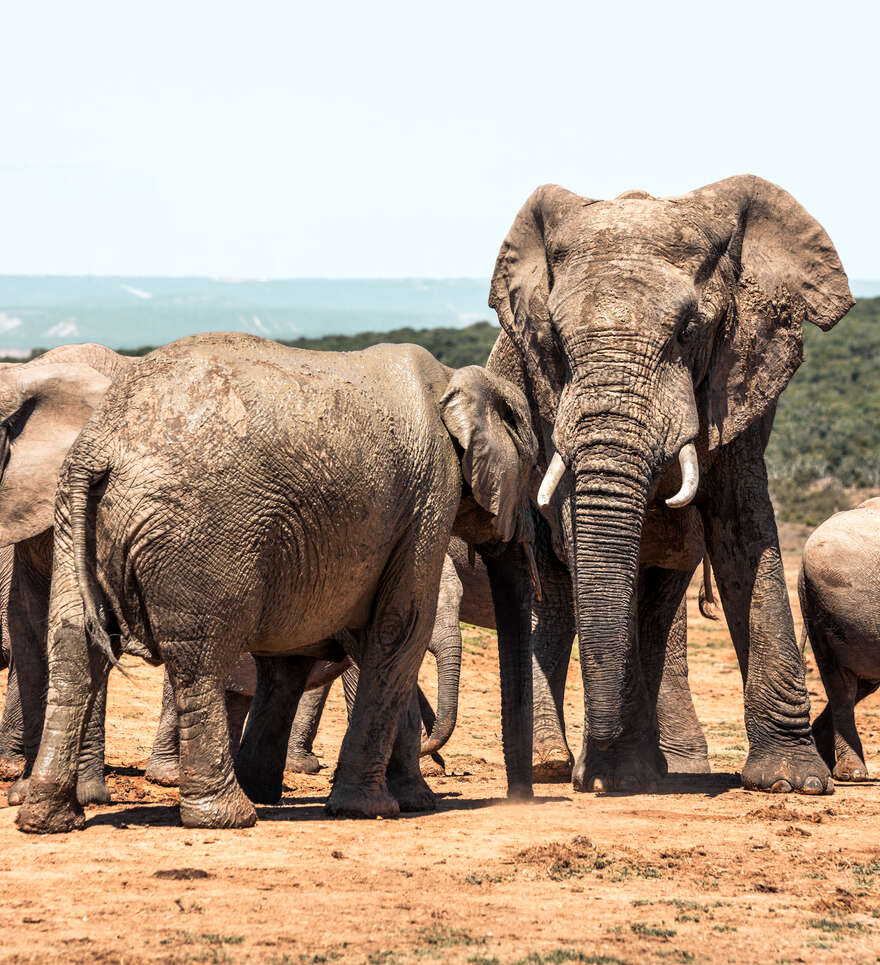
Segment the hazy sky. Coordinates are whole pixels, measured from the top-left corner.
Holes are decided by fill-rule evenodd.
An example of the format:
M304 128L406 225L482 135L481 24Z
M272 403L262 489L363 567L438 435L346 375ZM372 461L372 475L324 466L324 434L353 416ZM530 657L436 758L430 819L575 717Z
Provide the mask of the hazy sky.
M40 2L4 4L0 45L0 273L193 274L232 276L489 276L501 240L520 205L537 184L553 181L591 197L609 197L633 187L674 195L734 173L757 173L789 189L828 229L852 278L880 278L878 148L880 3L874 2L577 2L432 3L344 2Z

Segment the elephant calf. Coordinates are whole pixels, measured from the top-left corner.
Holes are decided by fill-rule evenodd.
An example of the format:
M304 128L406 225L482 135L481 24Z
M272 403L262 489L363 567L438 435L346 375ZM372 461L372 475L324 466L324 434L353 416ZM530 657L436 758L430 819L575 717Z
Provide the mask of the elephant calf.
M358 690L327 806L332 814L374 817L433 807L433 797L419 770L418 669L432 631L444 554L453 529L482 551L511 553L518 542L532 559L528 485L537 450L525 397L505 380L473 365L453 372L419 347L390 345L344 354L297 351L253 336L224 334L184 338L134 363L113 385L69 452L58 488L48 639L50 687L43 736L18 826L29 832L65 831L85 823L75 792L78 746L89 707L119 653L132 639L167 666L180 716L181 819L185 826L250 827L257 816L242 787L259 801L279 796L292 717L314 659L337 659L347 650L361 669ZM224 700L225 675L242 649L254 653L258 669L257 689L234 772ZM530 684L529 665L518 650L502 659L503 670Z
M866 501L852 510L836 514L816 529L805 544L799 582L799 596L806 629L828 699L827 706L813 723L813 734L818 750L838 781L860 781L868 778L862 746L855 724L854 705L880 687L880 517L880 497Z

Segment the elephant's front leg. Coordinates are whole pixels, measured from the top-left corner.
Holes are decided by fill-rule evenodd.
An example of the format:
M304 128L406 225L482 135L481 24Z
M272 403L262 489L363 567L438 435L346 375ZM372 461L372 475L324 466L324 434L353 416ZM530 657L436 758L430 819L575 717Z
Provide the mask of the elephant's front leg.
M236 780L229 745L229 730L225 698L225 665L231 660L223 660L224 652L230 659L232 647L209 639L194 641L176 641L162 644L160 648L172 684L179 718L180 748L180 817L185 827L249 827L256 823L256 812Z
M24 738L24 724L16 663L12 661L9 667L6 696L0 728L0 780L13 780L21 775L26 765Z
M711 769L708 758L708 748L706 739L696 714L688 679L687 646L687 624L686 601L683 597L669 632L657 701L657 721L660 738L660 748L670 774L695 773L709 773Z
M322 765L313 751L313 745L332 683L322 686L302 694L292 726L287 755L286 769L296 772L311 774L318 773Z
M772 504L769 497L760 426L752 427L721 451L708 472L703 489L711 495L703 509L706 538L726 618L744 676L745 721L750 748L742 774L743 785L750 789L778 792L798 791L810 794L832 793L834 787L829 770L817 752L810 730L810 704L806 687L803 661L795 635Z
M314 658L305 656L281 656L275 657L255 656L257 671L257 685L244 736L235 761L236 774L245 793L256 803L275 804L281 799L283 787L283 774L286 761L292 723L310 671L315 662Z
M534 725L533 780L537 782L566 782L571 779L573 760L565 735L564 710L564 694L575 630L572 588L570 574L556 559L550 547L538 545L537 557L542 587L542 601L533 600L532 622Z

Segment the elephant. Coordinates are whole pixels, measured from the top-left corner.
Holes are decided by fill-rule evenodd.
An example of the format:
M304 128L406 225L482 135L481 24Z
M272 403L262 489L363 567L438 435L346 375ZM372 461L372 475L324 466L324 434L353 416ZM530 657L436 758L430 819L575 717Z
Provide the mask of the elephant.
M686 613L683 600L670 631L657 703L657 720L660 747L669 773L710 773L707 742L696 714L688 682ZM564 651L548 648L532 654L534 742L533 751L533 779L537 782L570 781L573 761L565 736L563 702L571 641ZM449 637L456 637L459 650L461 646L459 620L488 629L497 629L487 571L481 559L470 560L467 544L454 536L450 543L441 586L435 637L441 624ZM300 702L293 725L288 752L288 769L314 774L321 768L312 748L331 683L324 688L314 691ZM423 721L430 732L433 710L423 705ZM704 585L709 587L705 600L711 605L711 576L704 574ZM345 688L350 711L353 686Z
M36 754L43 722L47 667L45 634L52 562L52 526L57 475L65 454L112 380L126 367L127 359L97 344L58 347L29 362L5 366L0 373L0 594L0 625L9 666L7 694L0 731L0 779L10 780L27 771ZM83 740L77 792L85 802L101 802L110 799L104 781L103 711L105 694L100 694ZM19 782L10 793L14 804L25 783Z
M486 367L522 388L529 401L539 448L539 484L530 494L550 539L536 533L536 562L544 598L522 595L529 568L520 555L503 550L491 561L500 650L523 672L502 678L502 724L509 797L532 796L532 728L524 725L531 702L531 677L523 670L529 649L565 652L577 631L584 690L585 739L572 776L576 791L649 789L665 771L657 746L656 707L666 643L684 592L706 546L743 676L748 754L740 776L746 789L831 794L834 782L812 739L807 689L786 589L764 458L778 397L802 361L802 325L808 321L828 331L854 303L840 259L824 229L790 194L768 181L747 174L722 180L679 197L659 198L633 190L607 202L584 197L553 184L540 187L525 202L500 248L488 298L502 326Z
M487 557L519 553L534 559L528 488L537 450L527 404L520 390L478 366L451 370L417 346L387 345L345 354L302 351L243 334L222 333L185 338L147 355L116 380L69 452L59 479L48 636L50 686L42 741L17 826L27 832L58 832L84 826L84 815L75 793L77 748L90 705L122 648L132 639L168 668L180 719L180 818L187 827L248 827L257 821L253 801L275 801L280 795L290 725L313 661L351 655L361 671L358 690L327 805L330 815L372 817L433 808L434 798L419 770L419 726L415 681L434 623L440 575L449 537L454 530ZM225 673L241 650L253 652L259 674L253 704L233 769L223 695Z
M3 663L9 666L7 693L0 730L0 780L20 779L9 789L9 804L20 804L27 791L27 777L36 754L43 723L47 672L45 629L48 614L52 556L52 515L57 476L69 447L95 408L112 380L127 368L130 359L100 345L89 343L55 348L29 362L4 366L0 372L0 414L3 418L3 469L0 478L0 628ZM77 791L80 803L106 803L110 799L104 778L104 712L106 692L97 696L83 744ZM255 670L249 656L234 669L227 683L227 702L234 732L236 717L241 718L242 701L253 693Z
M838 781L865 781L868 775L863 749L854 721L854 705L880 687L880 611L877 574L880 569L880 498L873 498L848 511L836 514L823 523L811 534L804 547L798 588L805 629L813 650L828 700L827 705L813 723L813 734L820 753Z

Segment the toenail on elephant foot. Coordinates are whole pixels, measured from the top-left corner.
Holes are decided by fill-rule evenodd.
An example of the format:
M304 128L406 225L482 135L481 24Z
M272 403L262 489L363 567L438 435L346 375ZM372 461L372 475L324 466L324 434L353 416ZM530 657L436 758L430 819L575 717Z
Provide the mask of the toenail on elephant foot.
M545 749L540 748L536 749L533 762L533 780L537 783L566 783L572 779L573 759L567 748L549 747Z
M833 770L833 778L838 781L845 782L859 782L867 780L868 774L866 765L860 760L854 757L847 756L838 761Z
M39 834L60 833L83 829L85 823L85 816L73 793L58 793L56 789L47 789L42 793L29 794L28 799L23 805L16 818L16 825L22 832Z
M336 781L326 804L326 809L330 816L356 818L388 818L397 816L400 812L398 801L384 788L342 783Z
M145 780L151 783L162 786L173 787L179 785L179 766L177 761L154 761L152 760L148 762L145 772Z
M296 773L313 774L317 773L322 769L322 765L317 757L312 752L303 752L305 753L288 754L286 762L285 769Z
M19 755L10 755L0 757L0 781L12 781L22 775L26 765L26 761L24 757Z
M654 744L646 744L610 748L602 751L590 745L586 752L582 752L575 766L572 781L574 790L581 792L602 792L647 793L653 792L666 772L666 763Z
M389 780L389 791L398 804L400 811L404 813L428 811L436 811L436 797L420 775L419 779L401 780Z
M750 752L741 774L743 787L747 789L775 793L801 793L810 795L833 794L834 785L830 772L813 746L805 747L799 745L793 748L781 748L775 752Z
M8 804L11 806L18 806L23 805L28 795L29 783L29 778L22 776L12 784L8 792Z
M434 755L420 758L420 769L423 776L428 777L437 777L445 775L445 763L440 755L436 755L437 760Z
M94 779L82 780L77 783L77 800L81 805L96 804L106 804L111 802L111 796L103 777L99 779Z
M180 803L180 818L184 827L201 828L247 828L255 825L257 818L256 811L237 783L232 783L221 793L195 796L182 793Z

